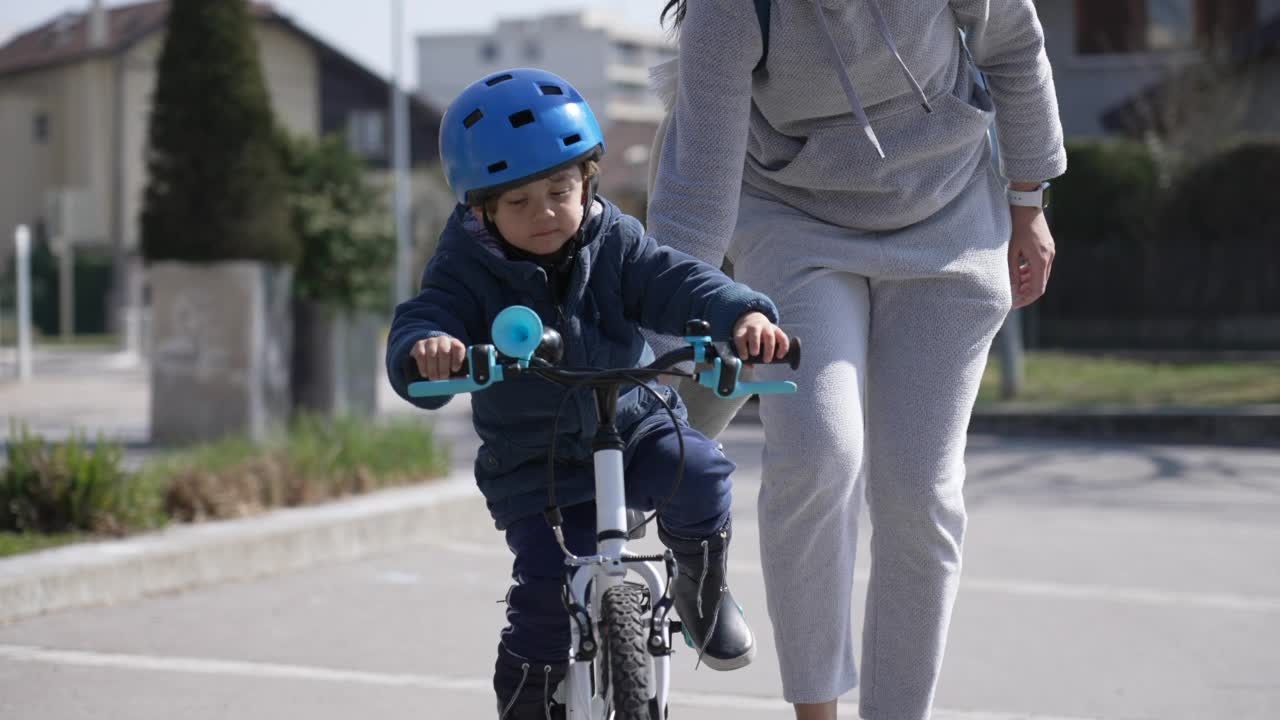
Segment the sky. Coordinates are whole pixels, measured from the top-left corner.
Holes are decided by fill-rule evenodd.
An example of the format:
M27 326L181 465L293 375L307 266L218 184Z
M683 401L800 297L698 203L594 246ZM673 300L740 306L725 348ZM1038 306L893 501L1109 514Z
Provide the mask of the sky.
M404 0L404 43L402 47L402 83L407 87L417 87L413 37L418 34L475 31L491 28L498 18L535 16L550 11L589 8L602 9L615 13L628 27L657 30L663 0L454 0ZM390 73L392 63L390 41L393 0L268 0L271 4L306 29L384 76ZM65 11L85 11L90 5L90 0L0 0L0 43L6 42L16 34L33 28ZM132 3L126 0L105 0L107 8Z

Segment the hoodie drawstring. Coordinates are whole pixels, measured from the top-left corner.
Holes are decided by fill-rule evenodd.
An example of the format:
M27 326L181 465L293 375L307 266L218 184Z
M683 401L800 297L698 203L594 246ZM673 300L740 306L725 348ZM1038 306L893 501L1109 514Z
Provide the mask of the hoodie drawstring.
M862 127L864 133L882 160L885 154L867 116L851 79L848 74L846 63L839 50L821 2L816 2L816 7L821 26L834 56L838 76L851 108ZM865 0L875 21L879 33L901 69L909 83L920 98L925 111L931 113L932 109L925 94L898 51L896 44L876 0Z
M866 0L882 38L893 55L905 77L916 93L920 100L923 108L927 113L932 113L932 108L926 95L911 71L901 56L880 8L877 0Z

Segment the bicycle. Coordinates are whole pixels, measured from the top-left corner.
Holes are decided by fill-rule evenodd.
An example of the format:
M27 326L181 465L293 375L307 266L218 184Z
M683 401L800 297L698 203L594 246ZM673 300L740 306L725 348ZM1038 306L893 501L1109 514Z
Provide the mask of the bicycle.
M552 501L545 514L566 560L564 601L570 616L571 639L568 672L557 696L571 720L663 720L669 716L671 634L684 631L679 621L668 618L672 605L670 586L677 569L670 549L659 555L639 555L627 552L626 541L640 538L661 507L645 520L642 512L625 507L623 443L614 422L619 389L664 375L692 378L725 399L755 394L796 392L794 382L739 382L743 358L722 354L710 340L708 323L695 319L686 325L688 347L668 353L645 368L601 369L558 369L561 339L554 329L544 329L538 314L524 306L510 306L497 315L490 330L494 343L468 346L463 367L450 380L422 381L411 358L405 360L404 371L408 378L411 397L439 396L482 391L496 383L528 373L574 389L588 386L594 391L598 422L593 448L598 547L595 555L577 557L566 547L559 510ZM787 357L774 361L798 368L801 342L793 337ZM686 360L711 366L706 371L685 372L671 367ZM643 585L625 581L628 571L641 577ZM554 459L556 428L549 455ZM678 467L675 483L678 488L682 471ZM683 443L680 439L680 463L683 467ZM554 499L554 474L549 493ZM662 399L674 422L674 412Z

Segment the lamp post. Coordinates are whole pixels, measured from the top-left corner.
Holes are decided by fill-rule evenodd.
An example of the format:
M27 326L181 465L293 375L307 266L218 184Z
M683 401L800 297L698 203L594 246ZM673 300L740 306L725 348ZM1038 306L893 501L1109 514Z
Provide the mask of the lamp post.
M396 242L396 255L393 286L395 295L392 303L398 303L408 299L410 293L409 272L411 237L409 200L410 195L408 117L408 102L400 83L403 16L403 0L392 0L392 54L391 93L393 181L393 206Z
M24 382L29 380L32 374L31 349L31 293L30 270L30 232L26 225L19 225L15 231L15 237L17 289L17 356L19 380Z

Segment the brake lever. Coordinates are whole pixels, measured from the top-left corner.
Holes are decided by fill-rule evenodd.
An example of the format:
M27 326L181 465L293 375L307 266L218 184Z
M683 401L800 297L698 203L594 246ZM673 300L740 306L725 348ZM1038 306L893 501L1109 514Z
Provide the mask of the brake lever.
M469 370L469 375L464 378L434 381L421 380L408 384L409 397L434 397L478 391L504 379L504 368L497 361L495 348L491 345L476 345L469 348L469 354L465 368Z
M710 370L697 373L696 383L713 391L717 397L728 399L745 397L755 394L788 394L797 392L797 385L790 381L739 381L743 361L735 357L717 357L712 360L712 366Z

